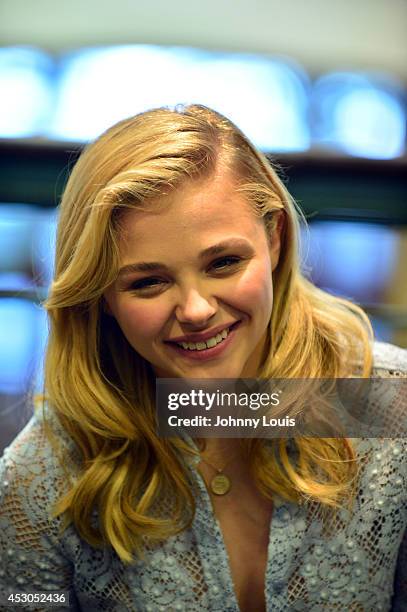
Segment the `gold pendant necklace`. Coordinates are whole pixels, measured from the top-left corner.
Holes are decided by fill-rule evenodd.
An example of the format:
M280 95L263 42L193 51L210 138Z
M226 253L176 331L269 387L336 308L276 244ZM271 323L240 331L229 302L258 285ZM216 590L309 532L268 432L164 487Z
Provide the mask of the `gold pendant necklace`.
M217 471L217 474L211 479L209 484L211 492L216 495L222 496L228 493L232 485L231 481L223 472L229 461L227 463L222 469L218 468L209 462L201 456L201 460Z
M212 492L216 495L224 495L229 492L231 486L231 482L229 478L223 473L219 472L216 476L214 476L210 482L210 487Z

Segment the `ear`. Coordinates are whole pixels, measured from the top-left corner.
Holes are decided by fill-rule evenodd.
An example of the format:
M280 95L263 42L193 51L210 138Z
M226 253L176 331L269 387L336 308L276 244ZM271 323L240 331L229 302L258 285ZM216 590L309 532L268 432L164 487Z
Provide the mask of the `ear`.
M270 239L270 256L272 268L272 271L274 271L278 264L280 256L280 252L283 239L284 229L285 231L286 214L284 210L279 210L273 214L274 220L272 227Z

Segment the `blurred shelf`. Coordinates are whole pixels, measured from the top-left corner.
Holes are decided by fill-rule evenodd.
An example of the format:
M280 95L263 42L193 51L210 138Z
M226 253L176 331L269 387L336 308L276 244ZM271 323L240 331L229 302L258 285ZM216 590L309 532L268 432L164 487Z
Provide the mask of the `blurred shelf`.
M0 298L8 298L21 299L37 303L43 302L46 298L48 293L48 289L43 287L38 287L30 289L20 289L16 290L10 289L0 289Z
M361 306L366 311L369 316L377 318L385 322L391 323L393 327L400 329L407 329L407 309L406 307L389 304L366 304Z
M328 149L315 147L306 152L293 154L273 153L268 156L277 168L279 174L307 217L314 220L336 219L407 225L407 156L391 160L376 160L340 155ZM0 139L0 202L33 204L44 207L54 207L59 203L67 178L85 143L53 141L41 138L24 139Z

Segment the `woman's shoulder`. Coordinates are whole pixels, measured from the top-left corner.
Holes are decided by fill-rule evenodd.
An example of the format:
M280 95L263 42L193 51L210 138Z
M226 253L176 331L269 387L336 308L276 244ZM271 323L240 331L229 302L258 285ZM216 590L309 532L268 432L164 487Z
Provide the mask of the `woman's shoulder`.
M407 464L407 440L405 436L405 427L407 411L407 350L389 343L375 342L373 346L373 366L369 383L367 395L362 401L367 403L362 410L369 416L368 423L370 433L368 437L358 440L357 445L360 451L367 451L365 457L370 457L371 462L376 455L378 464L370 469L383 469L398 475L404 481ZM371 451L377 453L370 456Z
M372 377L398 377L407 378L407 350L391 344L382 342L374 342L373 347L373 366Z
M4 509L4 505L10 504L10 499L32 512L34 516L37 512L41 514L55 502L66 489L67 481L72 474L69 470L69 466L74 466L75 452L74 445L53 414L44 415L36 412L21 432L4 452L0 460L0 508ZM53 436L56 444L51 444Z
M70 591L72 586L72 569L68 553L70 549L66 547L67 542L73 542L72 546L76 546L77 542L68 536L61 537L62 520L52 515L54 504L67 487L66 470L49 439L43 418L35 414L17 437L5 451L0 461L0 556L1 560L0 587L3 593L24 590L41 592L50 590L57 591ZM71 444L62 431L61 445L64 459ZM54 426L54 435L59 431Z

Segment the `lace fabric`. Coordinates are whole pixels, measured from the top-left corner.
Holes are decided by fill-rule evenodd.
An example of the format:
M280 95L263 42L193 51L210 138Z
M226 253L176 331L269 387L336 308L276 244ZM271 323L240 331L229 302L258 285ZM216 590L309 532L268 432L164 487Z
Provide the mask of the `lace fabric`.
M49 517L49 509L67 487L66 476L49 443L39 416L33 418L0 459L0 593L17 592L69 591L70 604L57 610L164 612L184 611L239 612L221 530L213 512L206 488L194 466L190 466L197 493L197 512L191 529L169 539L162 545L146 549L145 559L125 566L111 549L96 550L83 541L71 525L60 535L60 521ZM407 505L406 484L407 442L403 439L355 439L361 467L360 485L353 512L339 511L329 535L324 531L322 507L314 502L299 506L276 498L272 517L266 574L266 603L268 611L308 611L369 612L384 611L405 612L407 608ZM407 377L407 351L388 345L376 344L374 377ZM59 434L71 456L76 457L72 443L61 429ZM10 607L0 605L0 610L15 609Z

